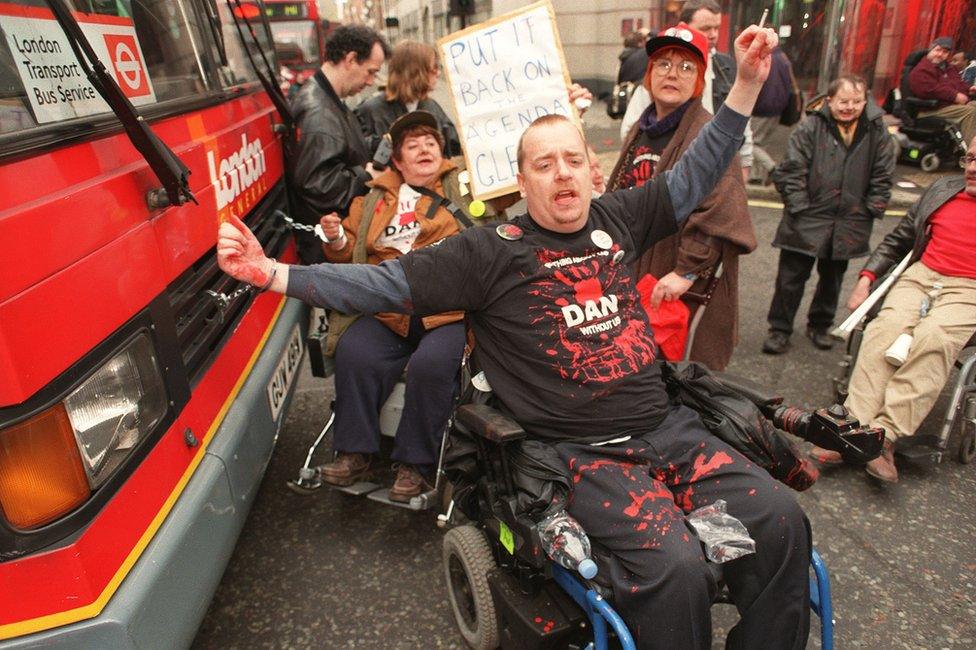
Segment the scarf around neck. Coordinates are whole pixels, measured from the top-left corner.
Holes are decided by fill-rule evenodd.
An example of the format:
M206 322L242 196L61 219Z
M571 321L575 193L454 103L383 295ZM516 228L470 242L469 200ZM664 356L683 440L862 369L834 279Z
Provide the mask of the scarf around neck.
M645 109L640 118L639 123L640 130L652 138L665 134L673 130L677 127L688 108L695 98L692 98L686 102L662 119L658 119L656 113L656 108L653 103Z

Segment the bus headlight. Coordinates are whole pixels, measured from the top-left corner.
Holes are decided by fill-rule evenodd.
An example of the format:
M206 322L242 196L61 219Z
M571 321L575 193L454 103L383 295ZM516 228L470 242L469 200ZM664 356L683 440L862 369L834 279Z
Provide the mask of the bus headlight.
M64 404L81 456L82 464L92 490L97 489L105 480L127 457L165 413L167 400L162 376L148 335L143 332L123 350L111 358L88 379L65 399Z

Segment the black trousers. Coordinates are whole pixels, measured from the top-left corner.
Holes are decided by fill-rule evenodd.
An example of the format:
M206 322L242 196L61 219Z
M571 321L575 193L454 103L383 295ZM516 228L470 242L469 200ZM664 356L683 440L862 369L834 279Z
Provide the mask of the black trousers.
M781 249L774 294L767 318L771 331L777 331L792 335L794 319L804 293L805 285L811 274L811 270L816 262L818 277L817 285L808 314L808 328L819 331L828 331L833 325L843 279L848 266L848 260L834 260L827 258L817 258L800 253Z
M806 645L810 624L809 593L810 531L808 521L789 490L706 430L694 410L676 406L657 430L621 444L598 446L558 442L555 447L572 472L575 484L569 508L594 542L610 552L610 559L597 558L600 572L611 577L616 608L625 619L640 648L681 649L711 649L710 607L717 588L696 535L684 516L688 512L724 498L729 513L741 521L756 542L757 553L723 564L723 575L741 618L727 638L727 648L803 649Z
M392 460L417 466L425 474L435 466L442 433L452 408L465 341L464 324L460 321L425 331L420 318L412 316L407 337L400 336L372 317L364 316L353 323L340 339L337 347L335 382L336 393L334 449L341 452L375 453L379 451L380 432L379 411L407 367L403 413L397 429Z

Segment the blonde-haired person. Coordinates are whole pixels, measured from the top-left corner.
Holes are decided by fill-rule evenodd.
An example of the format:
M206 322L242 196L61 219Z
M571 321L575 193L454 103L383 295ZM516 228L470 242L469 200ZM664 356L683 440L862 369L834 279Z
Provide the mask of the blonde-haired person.
M450 157L461 154L460 142L454 123L439 104L429 96L436 86L440 73L439 59L433 46L418 41L403 41L396 46L388 63L388 80L384 90L361 103L355 110L371 153L375 151L381 139L395 120L409 112L416 110L426 111L434 115L438 123L438 128L445 140L445 156Z

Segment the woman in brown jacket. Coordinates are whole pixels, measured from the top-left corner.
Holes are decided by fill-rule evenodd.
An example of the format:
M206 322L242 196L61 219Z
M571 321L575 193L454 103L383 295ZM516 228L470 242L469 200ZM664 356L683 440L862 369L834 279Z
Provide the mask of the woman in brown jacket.
M738 256L753 250L756 244L739 167L733 163L715 190L695 210L678 233L659 242L637 262L637 277L649 273L659 279L650 300L652 309L657 309L662 301L678 300L693 287L698 294L706 288L717 265L721 261L723 271L694 337L689 358L716 370L725 369L737 340L738 293L737 288ZM649 60L643 83L652 97L652 103L631 130L624 142L620 156L610 176L609 190L640 186L659 173L672 167L711 116L702 106L700 99L703 90L708 48L705 35L682 23L662 32L646 44Z
M451 410L465 339L462 311L422 317L391 313L360 317L345 329L335 348L336 368L335 379L336 395L334 441L335 460L319 468L324 482L347 487L371 474L371 459L380 447L379 411L403 372L407 370L403 412L396 434L392 459L399 464L396 480L389 493L390 499L404 502L430 488L430 473L434 470L440 438ZM459 233L460 227L453 211L462 209L456 167L442 156L443 138L432 115L418 110L402 117L391 126L394 165L370 183L371 193L352 202L349 216L342 221L334 212L321 218L321 226L329 242L323 246L328 261L378 264Z

